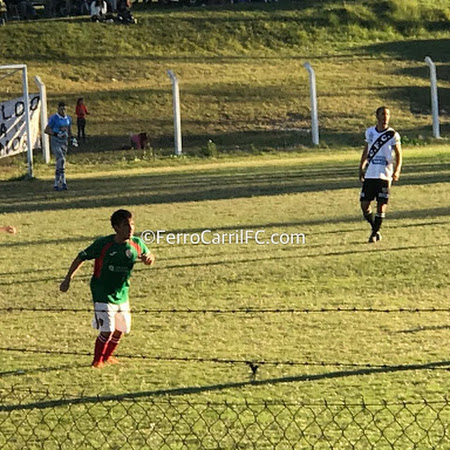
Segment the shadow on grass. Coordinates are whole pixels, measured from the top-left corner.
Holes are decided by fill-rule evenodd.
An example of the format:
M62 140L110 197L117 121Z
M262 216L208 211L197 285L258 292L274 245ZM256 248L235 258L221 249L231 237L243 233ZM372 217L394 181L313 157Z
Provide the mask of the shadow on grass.
M450 221L434 221L432 222L421 222L410 224L390 224L389 229L399 229L419 227L450 224ZM0 272L0 277L8 277L12 275L20 276L24 275L42 273L48 273L51 268L49 267L43 269L34 269L6 272ZM308 231L305 236L318 235L322 236L329 234L346 234L363 231L362 227L357 228L312 232ZM7 247L16 247L33 245L56 244L60 245L60 239L53 239L51 240L26 242L16 242L4 244ZM260 229L265 228L261 225L249 225L243 226L239 225L234 227L224 227L216 228L212 231L243 229ZM183 229L181 230L172 230L169 232L178 233L193 233L203 231L203 229ZM168 261L179 261L179 256L165 257L158 258L158 264ZM231 255L228 251L224 252L220 252L212 253L207 255L208 258L227 256ZM189 255L183 254L183 260L193 260L199 257L199 253ZM80 238L71 241L75 242L78 241L88 244L93 239ZM249 254L247 249L243 251L233 252L233 256ZM318 248L325 246L322 243L315 245L307 245L307 249ZM61 266L53 269L58 270L63 274L67 270L66 266ZM281 222L272 226L292 226L292 223L286 224ZM55 277L50 280L46 279L43 281L57 281L62 279ZM353 244L359 244L363 242L353 242ZM33 283L37 280L33 280L29 283ZM283 251L287 251L288 249L283 249ZM87 279L87 275L83 278ZM291 247L289 250L294 250Z
M430 127L420 129L415 127L411 129L403 128L400 133L403 135L412 133L417 134L426 134L431 128L432 121L431 112L431 104L430 87L426 86L403 86L401 87L397 87L386 90L385 97L393 98L399 102L409 104L410 113L430 116ZM450 112L449 108L450 102L450 88L440 87L438 89L438 93L440 109L440 116L441 126L445 131L443 134L450 132L450 127L448 123L442 123L446 116L450 116Z
M422 62L426 68L424 60L426 56L430 56L435 63L442 62L450 62L450 54L448 50L450 47L450 39L430 39L426 40L412 40L398 41L379 43L364 47L362 48L369 53L374 54L387 54L391 55L395 58L412 60Z
M446 330L450 329L450 325L442 325L440 326L423 326L411 329L397 331L393 333L396 334L414 334L419 332L428 331L435 331Z
M365 248L361 250L351 250L327 252L323 253L301 255L301 259L332 257L332 258L347 255L368 254L372 255L376 253L392 253L413 250L449 247L450 244L438 244L434 245L412 246L381 248ZM178 264L168 265L164 267L156 267L152 270L160 271L184 268L217 266L267 262L271 263L274 261L283 261L291 259L299 259L300 255L294 255L272 256L268 258L251 258L239 260L226 260L210 262L183 264Z
M440 249L449 247L450 243L444 243L444 244L395 247L377 248L373 246L368 246L362 249L337 251L309 254L286 254L279 256L273 255L269 257L257 257L235 260L237 259L224 259L216 261L202 262L194 262L179 264L169 264L162 266L151 267L153 272L159 272L176 269L203 268L208 268L216 266L235 266L243 264L258 263L272 263L275 261L283 261L299 259L324 258L333 258L348 255L370 255L387 253L392 254L397 252L424 250L435 248ZM33 284L45 282L61 282L64 276L25 280L15 280L14 285L20 285ZM78 281L82 280L87 281L92 277L89 273L77 276ZM6 285L7 286L11 285L11 280L0 281L0 286ZM149 269L135 269L136 272ZM296 250L298 247L291 247L290 250ZM318 245L319 248L324 246Z
M193 172L188 167L186 172L141 174L130 176L121 175L104 177L70 180L70 168L68 173L70 191L52 192L52 182L36 179L26 182L0 182L3 195L0 201L0 210L5 213L103 207L117 207L143 205L189 202L270 196L349 189L360 190L360 184L357 178L357 166L344 164L339 167L328 165L312 167L298 164L288 165L238 168L232 169L227 168ZM419 164L406 166L401 182L402 186L422 185L448 182L450 163L437 164Z
M311 136L309 128L293 125L288 121L270 121L269 129L258 129L226 132L222 131L225 121L218 121L216 131L192 133L183 135L183 154L190 156L201 156L201 150L207 147L208 140L212 139L218 147L219 153L226 154L230 152L248 154L261 153L264 149L288 151L301 146L311 147ZM142 154L130 151L130 139L126 132L121 134L97 135L90 135L85 142L81 142L76 151L70 151L68 161L86 160L86 162L99 160L94 155L103 153L106 160L111 154L111 164L116 164L122 157L122 161L130 161L135 157L139 158ZM174 154L174 141L173 132L167 133L159 131L156 136L149 130L146 122L139 123L131 119L129 129L139 132L144 131L151 136L150 145L158 155L168 156ZM329 132L325 127L322 131L322 144L331 145L338 143L344 143L351 147L362 143L360 133ZM262 121L248 125L258 128L264 125ZM148 149L146 153L146 159L150 161L153 157ZM192 121L193 127L198 126L199 122ZM168 125L170 121L164 121L164 126ZM211 121L207 121L210 125L214 125Z
M69 399L59 399L8 405L0 405L0 411L4 412L37 409L46 409L58 407L66 405L85 404L93 404L103 402L145 399L151 397L190 395L201 394L207 392L218 392L231 389L240 389L248 387L253 387L269 385L277 385L283 383L304 383L320 381L330 379L334 379L372 375L377 375L424 370L431 370L439 368L444 368L450 366L450 361L438 361L429 363L396 365L380 367L373 367L354 370L342 370L316 374L308 374L265 379L261 380L255 380L209 385L156 390L112 395L72 397Z

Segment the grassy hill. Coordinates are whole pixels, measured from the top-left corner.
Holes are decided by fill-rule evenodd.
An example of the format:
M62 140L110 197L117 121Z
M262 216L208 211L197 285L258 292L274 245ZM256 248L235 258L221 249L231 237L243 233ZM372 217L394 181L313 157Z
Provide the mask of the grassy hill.
M0 28L1 64L28 63L30 75L40 75L47 85L51 113L61 98L69 103L71 114L78 96L84 96L92 113L88 122L89 141L71 161L102 161L116 158L117 151L128 144L128 132L147 131L156 154L169 154L173 146L172 95L167 70L172 69L178 75L181 92L183 140L185 153L199 154L210 138L216 143L220 153L271 150L296 150L311 145L308 75L303 65L308 60L316 70L322 147L360 147L363 128L372 123L374 109L382 103L392 107L392 123L401 133L406 144L427 143L431 135L429 73L423 57L431 56L438 66L439 88L443 136L449 133L450 68L448 51L450 7L446 1L390 0L381 2L361 1L324 1L279 2L275 4L256 3L186 8L158 8L148 4L135 5L138 24L130 27L108 24L90 23L87 17L66 18L28 22L12 22ZM0 97L11 97L19 90L18 80L5 79Z

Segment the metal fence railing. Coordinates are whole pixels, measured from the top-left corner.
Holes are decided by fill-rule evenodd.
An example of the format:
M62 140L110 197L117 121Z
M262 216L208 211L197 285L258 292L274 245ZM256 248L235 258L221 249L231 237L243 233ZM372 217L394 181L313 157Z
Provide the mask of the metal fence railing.
M189 448L196 449L224 449L247 448L267 449L342 448L378 449L391 448L450 448L450 409L447 397L432 401L423 400L414 402L339 402L301 403L277 401L208 402L177 397L154 397L145 392L110 396L81 396L59 395L56 399L47 392L15 388L0 389L0 448L52 448L173 449Z

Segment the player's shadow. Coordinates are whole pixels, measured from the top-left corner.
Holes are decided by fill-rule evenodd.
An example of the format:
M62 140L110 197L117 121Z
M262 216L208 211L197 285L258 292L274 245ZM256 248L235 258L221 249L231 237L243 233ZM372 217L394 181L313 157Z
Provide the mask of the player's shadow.
M306 374L274 378L260 379L252 379L244 381L210 385L200 386L193 386L170 389L160 389L156 390L112 395L103 395L72 397L69 399L61 399L41 401L17 404L0 405L0 412L19 411L37 409L50 409L66 405L87 404L95 404L101 402L110 402L114 401L118 402L132 400L147 399L153 397L195 395L210 392L217 392L228 390L269 385L276 385L284 383L308 383L331 379L366 376L367 375L378 375L402 372L442 369L446 369L450 365L450 361L438 361L434 362L418 364L408 364L377 367L371 367L352 370L341 370L315 374Z

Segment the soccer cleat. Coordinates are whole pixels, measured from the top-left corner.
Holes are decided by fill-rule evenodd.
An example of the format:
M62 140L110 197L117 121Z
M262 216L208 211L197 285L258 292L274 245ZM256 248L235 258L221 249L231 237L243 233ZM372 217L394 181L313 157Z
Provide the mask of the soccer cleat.
M100 369L100 368L104 367L104 362L102 361L93 361L91 365L94 368Z
M61 190L68 190L67 184L65 183L63 183L62 186Z
M380 241L382 238L380 233L378 232L374 233L372 233L369 238L368 242L370 243L374 243Z
M60 189L58 185L54 185L53 188L54 191L59 191Z
M120 362L117 358L113 356L109 356L107 360L105 362L106 364L110 364L112 365L116 364L120 364Z

